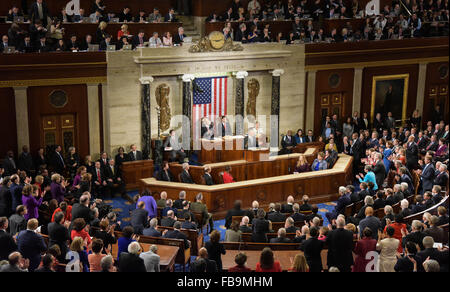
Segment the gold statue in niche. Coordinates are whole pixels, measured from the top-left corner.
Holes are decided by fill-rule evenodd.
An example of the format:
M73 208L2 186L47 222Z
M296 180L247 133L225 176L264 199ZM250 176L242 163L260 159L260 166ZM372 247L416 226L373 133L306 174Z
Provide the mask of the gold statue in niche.
M170 127L171 116L171 112L169 102L170 87L166 84L165 83L160 85L156 88L156 99L159 109L160 114L159 121L160 130L163 132L169 129Z
M248 99L247 103L246 112L247 116L252 116L256 118L256 103L258 95L259 95L260 87L259 81L253 78L248 81Z

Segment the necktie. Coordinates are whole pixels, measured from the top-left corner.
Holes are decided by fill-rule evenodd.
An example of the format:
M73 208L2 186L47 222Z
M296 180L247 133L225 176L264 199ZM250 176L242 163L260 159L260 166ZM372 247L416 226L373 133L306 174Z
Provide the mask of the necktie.
M98 181L101 185L101 180L100 171L101 170L97 169L97 175Z
M112 165L111 168L113 175L115 174L114 171L114 167Z
M16 168L16 166L14 161L11 157L10 160L10 161L14 169Z
M38 9L39 19L43 19L44 18L43 16L43 12L42 5L38 3Z
M60 159L63 165L64 166L65 166L64 161L60 153L58 152L57 152Z
M168 179L168 181L170 181L170 177L167 171L165 171L166 175Z

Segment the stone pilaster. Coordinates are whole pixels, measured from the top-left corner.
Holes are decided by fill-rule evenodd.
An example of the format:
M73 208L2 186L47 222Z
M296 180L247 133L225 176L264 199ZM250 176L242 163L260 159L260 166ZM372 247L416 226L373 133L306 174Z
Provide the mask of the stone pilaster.
M143 159L149 159L151 155L151 117L150 112L151 114L150 108L151 104L150 103L150 83L154 81L152 76L140 78L141 86L141 95L142 113L141 111L142 119L142 145Z
M354 71L353 95L353 97L352 111L355 112L355 111L360 112L361 106L362 91L363 73L363 68L355 68Z
M240 71L235 74L236 82L235 105L235 134L238 135L244 135L244 106L245 108L244 101L245 78L246 77L248 76L248 72L244 71Z
M280 106L280 85L281 75L284 74L284 70L280 69L271 71L272 77L272 87L271 110L270 129L271 135L270 144L271 152L278 151L279 145L279 128Z
M316 83L316 72L318 71L308 71L307 74L308 74L307 81L307 94L306 101L307 99L305 125L305 131L310 130L315 130L314 127L314 121L315 105Z
M182 76L183 86L182 112L183 113L182 128L182 143L183 149L188 150L190 149L190 138L193 132L191 131L192 125L192 101L191 88L192 82L195 78L195 76L191 74L186 74Z
M17 138L17 147L18 145L17 154L22 153L22 147L25 145L29 147L29 133L28 116L27 93L27 87L14 87L15 101L16 116Z

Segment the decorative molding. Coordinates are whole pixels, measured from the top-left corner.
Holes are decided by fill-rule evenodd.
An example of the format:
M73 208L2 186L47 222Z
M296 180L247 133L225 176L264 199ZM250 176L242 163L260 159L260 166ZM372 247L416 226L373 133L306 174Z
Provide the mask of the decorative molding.
M239 71L232 74L237 78L235 79L243 79L249 75L247 71Z
M276 69L270 72L273 75L271 76L278 77L279 77L284 74L284 70L282 69Z
M147 84L149 84L153 82L154 80L155 79L151 76L145 76L147 77L143 77L139 79L139 80L142 85Z
M43 86L66 85L80 84L84 84L101 83L108 81L106 76L99 76L97 77L84 77L70 78L48 79L44 79L22 80L12 80L0 81L0 88L9 87L20 87Z
M192 82L195 78L196 77L192 74L185 74L181 76L181 77L184 83L185 82Z
M441 57L435 57L416 59L407 59L393 60L377 61L365 62L347 63L343 63L316 65L305 65L305 71L309 72L316 71L324 70L341 69L356 68L379 67L384 67L384 66L388 67L402 65L407 65L423 63L427 63L448 62L450 57L446 56Z
M309 52L305 53L306 56L316 55L340 55L344 54L363 53L377 52L386 51L393 51L412 50L431 49L444 48L449 46L447 45L435 45L431 46L422 46L410 47L388 48L369 49L357 50L333 51L311 52Z
M266 50L268 51L252 52L251 51L245 52L226 52L206 53L202 54L176 55L161 55L139 56L134 56L134 62L138 64L152 64L171 63L194 62L221 61L244 60L266 59L271 58L286 58L291 57L293 53L291 51L273 50Z

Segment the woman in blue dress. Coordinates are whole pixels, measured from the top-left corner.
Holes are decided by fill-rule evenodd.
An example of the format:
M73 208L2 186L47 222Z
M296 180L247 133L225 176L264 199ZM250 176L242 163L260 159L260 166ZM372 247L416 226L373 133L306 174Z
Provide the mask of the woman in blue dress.
M389 161L389 157L393 154L393 143L390 141L389 140L386 144L386 148L383 153L384 159L383 157L383 162L384 164L386 169L386 173L388 173L390 168L391 163L392 163L390 159Z
M364 182L369 183L367 182L372 182L374 185L373 190L376 191L378 190L378 186L376 182L376 178L371 165L366 165L364 169L364 170L366 174L363 177L363 174L360 174L356 175L356 177L359 181L360 183Z

